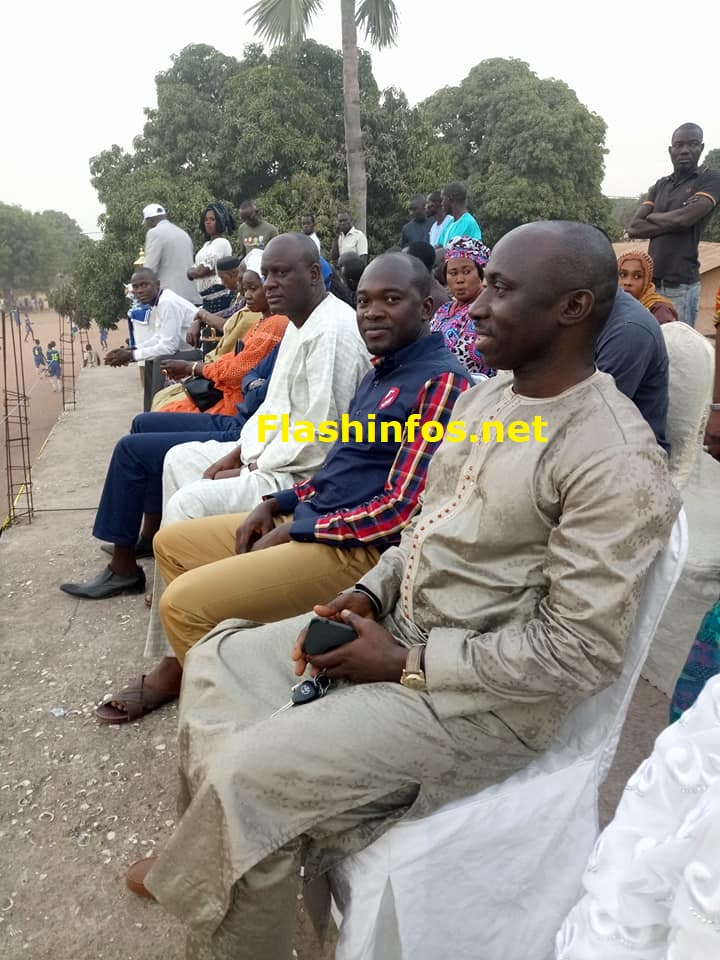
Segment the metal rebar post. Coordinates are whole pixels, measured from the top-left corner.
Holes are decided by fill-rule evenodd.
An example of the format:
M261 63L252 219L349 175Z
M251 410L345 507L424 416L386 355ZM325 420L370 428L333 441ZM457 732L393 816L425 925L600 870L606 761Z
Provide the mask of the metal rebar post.
M7 513L0 527L0 532L20 519L32 522L34 510L32 492L32 468L30 452L29 413L29 399L26 389L19 319L19 313L0 311L1 346L3 362L3 422L5 437Z
M61 348L62 398L63 410L76 409L76 379L74 355L75 345L75 336L72 331L72 321L68 318L61 318L60 331L61 329L60 340Z

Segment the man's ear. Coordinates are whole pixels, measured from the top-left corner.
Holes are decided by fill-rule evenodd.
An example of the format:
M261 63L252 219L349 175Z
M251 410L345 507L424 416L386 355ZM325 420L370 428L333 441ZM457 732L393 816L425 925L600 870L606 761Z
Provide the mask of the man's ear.
M317 285L318 281L325 283L323 281L321 269L319 263L313 263L310 267L310 274L311 280L313 285Z
M421 316L424 322L429 322L432 318L434 314L434 301L430 295L422 300L421 307Z
M588 290L574 290L564 295L561 304L561 326L572 326L584 322L591 313L594 307L595 300L592 291Z

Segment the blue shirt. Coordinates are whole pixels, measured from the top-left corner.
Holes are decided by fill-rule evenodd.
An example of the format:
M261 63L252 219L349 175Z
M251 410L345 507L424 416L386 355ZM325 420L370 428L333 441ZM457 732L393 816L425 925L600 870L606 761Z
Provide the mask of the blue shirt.
M457 220L452 220L443 230L440 235L438 242L439 246L446 247L448 243L453 237L466 236L482 241L482 232L480 226L472 215L467 211Z
M242 379L243 401L236 405L236 412L235 416L242 427L248 421L265 400L271 377L280 347L279 342L273 350L260 361L257 366L246 374ZM257 384L251 388L252 383Z
M611 314L597 340L595 358L598 369L613 376L618 390L632 400L653 431L658 443L669 453L670 447L666 439L666 426L668 406L669 364L665 343L659 323L640 302L619 288Z

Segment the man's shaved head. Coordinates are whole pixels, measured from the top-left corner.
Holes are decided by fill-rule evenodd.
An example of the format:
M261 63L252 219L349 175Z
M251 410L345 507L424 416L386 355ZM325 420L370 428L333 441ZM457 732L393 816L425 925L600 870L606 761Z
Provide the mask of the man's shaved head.
M677 128L672 135L671 144L668 149L675 173L680 176L687 176L696 171L704 148L703 137L703 132L699 125L691 123L686 123Z
M397 272L398 276L404 279L408 277L411 285L423 300L431 296L431 278L429 272L418 258L401 252L389 252L376 257L365 269L364 273L382 268L388 268Z
M670 141L675 140L680 133L691 133L695 134L698 140L702 142L704 137L703 130L700 126L694 123L684 123L674 130Z
M270 240L265 250L282 251L283 256L289 255L294 257L305 266L310 266L314 264L319 264L319 252L316 244L309 236L299 232L291 232L282 234Z
M617 290L617 259L606 233L593 226L576 221L535 221L514 229L497 244L496 248L511 238L530 241L537 249L539 257L542 261L544 278L542 283L548 298L553 299L570 290L588 290L593 294L594 304L592 319L598 326L602 326L609 316Z
M420 261L406 254L391 252L377 257L366 267L360 279L357 290L357 311L358 327L369 351L374 355L385 356L403 348L429 333L429 321L432 315L432 300L430 296L430 275Z
M586 224L564 221L540 221L521 226L509 232L495 245L485 271L486 287L468 309L477 333L476 348L492 367L515 371L515 382L518 392L534 396L552 396L590 375L593 370L596 340L612 309L618 286L616 259L610 241L602 231Z
M311 238L301 233L286 233L271 239L262 253L262 272L265 277L264 290L269 307L275 313L287 315L296 326L301 326L326 295L319 259L318 248Z

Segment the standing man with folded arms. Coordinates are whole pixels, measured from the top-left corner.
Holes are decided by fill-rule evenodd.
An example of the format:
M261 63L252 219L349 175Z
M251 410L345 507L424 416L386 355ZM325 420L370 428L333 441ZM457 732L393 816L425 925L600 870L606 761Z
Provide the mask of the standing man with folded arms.
M702 130L697 124L687 123L675 129L668 149L674 173L660 179L650 188L647 199L641 205L628 229L630 238L650 238L648 253L654 261L654 282L658 291L673 302L680 320L695 326L700 296L700 281L698 245L705 227L715 210L720 196L720 173L698 165L704 148Z

